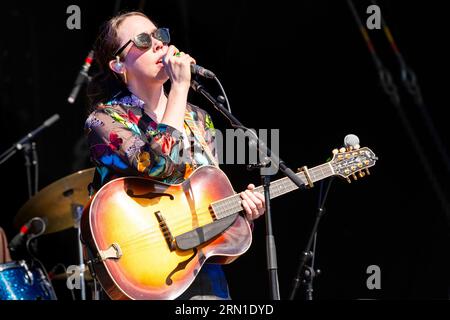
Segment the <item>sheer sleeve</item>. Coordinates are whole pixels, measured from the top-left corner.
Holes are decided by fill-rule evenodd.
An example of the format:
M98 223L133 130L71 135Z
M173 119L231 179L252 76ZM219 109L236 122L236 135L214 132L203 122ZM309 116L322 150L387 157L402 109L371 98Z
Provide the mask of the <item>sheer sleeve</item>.
M107 167L117 172L128 174L141 175L156 178L165 178L172 175L179 159L179 150L181 142L181 134L177 129L165 124L158 124L155 129L143 131L138 127L138 123L139 119L131 112L126 113L111 107L99 109L88 117L85 127L92 160L98 165Z

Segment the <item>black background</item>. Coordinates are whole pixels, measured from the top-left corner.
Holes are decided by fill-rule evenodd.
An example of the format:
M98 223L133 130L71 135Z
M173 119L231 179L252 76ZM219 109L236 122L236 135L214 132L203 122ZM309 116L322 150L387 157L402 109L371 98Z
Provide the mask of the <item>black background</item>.
M323 273L315 283L315 298L323 299L447 299L449 286L449 239L447 218L395 109L379 84L376 70L348 7L346 1L281 1L273 2L233 1L122 1L120 9L135 9L142 5L145 11L157 24L171 28L173 44L196 58L197 62L216 73L224 85L234 113L247 127L280 129L280 155L293 169L305 165L312 167L326 161L333 148L342 146L344 136L349 133L357 134L363 146L369 147L380 157L370 176L349 185L344 181L334 181L319 230L316 263ZM88 104L83 91L73 106L66 102L76 76L95 38L98 28L114 11L114 1L62 1L47 3L26 1L19 4L1 3L0 64L1 152L56 112L62 119L37 138L40 168L40 188L76 171L90 167L83 138L83 128ZM407 62L417 74L428 110L444 143L448 148L447 90L449 69L448 28L446 13L438 1L380 1L381 9ZM273 224L277 247L281 298L287 299L298 262L314 220L319 192L319 183L315 189L290 194L272 201ZM236 299L269 299L269 289L265 256L264 219L256 221L253 245L249 251L232 264L225 267L232 297ZM399 89L405 111L413 126L448 201L449 174L416 106L401 84L399 67L381 29L369 32L383 61L392 72ZM0 224L11 239L17 232L12 223L17 210L28 200L23 155L17 154L2 166L2 206ZM55 262L74 263L75 246L73 229L44 237L41 244L42 260L51 268ZM259 184L257 172L248 172L243 164L222 166L237 191L244 189L249 181ZM76 3L81 9L81 30L68 30L66 7ZM192 100L210 113L218 129L229 128L228 123L202 98L192 93ZM366 269L370 264L381 267L381 290L368 290ZM368 1L360 1L357 7L365 22ZM204 81L211 91L216 92L215 83ZM303 289L296 298L303 299ZM65 298L64 288L59 295Z

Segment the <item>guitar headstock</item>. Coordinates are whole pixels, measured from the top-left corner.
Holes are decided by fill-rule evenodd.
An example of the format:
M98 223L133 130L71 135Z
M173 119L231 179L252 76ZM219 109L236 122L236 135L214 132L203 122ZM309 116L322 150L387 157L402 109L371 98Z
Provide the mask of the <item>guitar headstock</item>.
M333 158L329 162L333 169L335 174L341 177L346 179L350 184L352 178L355 180L362 178L366 175L370 175L369 168L375 165L375 164L378 159L372 150L366 147L361 148L357 145L353 147L337 149L333 150Z

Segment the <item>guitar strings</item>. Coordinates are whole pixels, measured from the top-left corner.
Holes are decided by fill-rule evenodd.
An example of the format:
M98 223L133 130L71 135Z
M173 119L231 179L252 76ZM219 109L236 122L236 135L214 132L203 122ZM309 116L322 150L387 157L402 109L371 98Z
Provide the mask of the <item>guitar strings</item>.
M145 228L135 234L120 244L121 247L128 247L131 245L144 241L152 240L152 238L159 238L164 237L164 232L169 231L169 227L162 222L159 225L159 229L152 227ZM192 220L185 217L181 217L170 222L172 229L185 228L192 224ZM206 214L210 215L209 209L208 211L201 211L197 213L197 216L205 216ZM234 208L227 211L234 211ZM214 217L212 221L215 221Z
M164 247L164 249L167 249L167 244L165 240L163 241L158 240L160 241L141 241L138 243L134 245L130 246L121 246L122 250L123 248L123 253L128 257L126 258L133 256L142 252L145 248L152 247Z
M167 227L167 222L159 222L158 224L159 228L155 228L155 226L148 227L141 230L125 240L125 241L120 243L120 247L126 248L143 242L151 244L156 238L159 242L161 238L164 238L164 232L170 231L168 225ZM178 217L170 221L171 229L188 227L192 223L192 219L185 217ZM216 208L222 214L237 213L236 208L230 205L226 210L227 205L223 203L223 205ZM205 206L198 211L196 215L199 217L206 215L206 214L212 217L214 222L216 220L214 216L212 216L209 207L205 211ZM237 195L233 195L228 197L229 198L236 196ZM244 209L240 204L241 211ZM260 187L254 189L260 189Z
M168 229L164 227L160 228L162 229L154 229L153 227L151 231L147 233L137 237L133 240L128 240L128 239L123 242L119 243L120 247L126 248L137 245L141 243L151 243L161 241L161 239L165 239L164 232ZM190 226L191 222L189 222L176 226L179 228L185 228L189 226Z
M131 237L125 240L122 244L124 246L128 246L129 244L146 240L150 237L160 238L161 236L160 232L164 232L170 230L167 226L167 222L158 222L159 230L154 227L145 228L140 231L136 233ZM172 226L172 230L175 223L176 227L181 228L187 227L193 221L186 217L178 217L171 220L170 223ZM235 207L227 205L228 204L216 204L216 210L220 211L221 214L225 214L232 213L231 214L244 210L241 204L240 207L241 210L237 211ZM197 216L203 216L207 214L212 217L214 222L216 219L211 213L208 205L208 209L202 208L197 212ZM261 186L255 188L254 192L260 192ZM222 201L228 198L231 198L237 196L237 194L235 194L221 200ZM217 213L213 211L217 218Z
M229 207L223 210L224 204L221 208L219 205L216 209L218 212L214 212L213 216L209 208L205 210L205 206L195 213L198 217L202 217L208 214L214 221L221 218L219 215L223 215L227 216L231 214L239 212L240 211L236 211L236 207ZM188 217L180 216L170 220L170 225L177 227L185 227L193 221ZM152 226L152 227L142 229L142 230L136 233L131 237L126 240L126 243L141 238L142 235L147 235L156 228ZM159 230L167 231L167 222L158 222ZM242 211L243 209L242 205L241 207Z
M159 222L158 224L159 228L155 228L155 226L148 227L141 230L120 244L122 248L127 248L133 245L138 244L142 242L150 243L154 239L160 241L161 237L164 238L164 232L169 231L169 227L167 226L167 222ZM178 217L170 221L172 231L174 228L183 228L187 227L192 223L192 219L185 217ZM216 209L223 214L234 213L238 212L235 207L231 206L227 209L222 209L228 205L223 204L221 209L220 204ZM217 219L211 214L210 210L203 207L195 214L199 217L206 215L206 214L212 217L214 222ZM260 186L253 191L259 192ZM226 197L228 198L235 197L237 194ZM240 206L241 210L243 210L243 206Z

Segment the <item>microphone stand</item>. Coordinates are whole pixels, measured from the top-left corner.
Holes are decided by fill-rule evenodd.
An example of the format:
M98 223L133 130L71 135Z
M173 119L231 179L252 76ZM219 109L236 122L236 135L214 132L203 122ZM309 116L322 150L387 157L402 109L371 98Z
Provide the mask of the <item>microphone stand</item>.
M266 245L267 263L267 267L269 274L269 280L271 287L271 296L272 300L280 300L280 296L279 289L277 260L275 240L273 233L272 226L271 212L270 197L270 175L263 175L261 168L261 177L263 184L265 200L266 208L265 218L266 228Z
M201 94L212 103L214 107L228 119L233 127L246 130L253 135L253 139L250 138L249 145L259 151L260 155L260 159L263 159L262 163L254 165L250 165L250 167L262 167L261 172L264 188L266 211L265 217L266 221L266 244L267 260L270 284L270 292L272 300L280 300L277 267L277 262L275 240L272 231L270 204L270 176L266 174L262 176L262 170L270 163L282 172L286 176L300 189L306 188L302 180L275 154L262 142L254 132L246 127L233 115L224 107L222 103L213 97L205 90L201 84L194 80L191 80L191 87L197 92Z
M41 125L37 128L26 135L21 139L0 155L0 165L7 161L10 158L19 150L23 150L24 155L25 159L25 165L27 176L27 184L29 199L37 192L38 188L38 172L37 174L38 166L38 161L35 142L30 141L42 132L45 128L49 127L61 117L57 114L55 114L48 119ZM35 181L33 186L31 175L31 167L33 164L35 171ZM30 152L31 154L32 160L30 160Z
M31 166L32 162L30 161L30 157L31 145L29 142L22 144L22 148L25 160L25 164L27 179L27 183L28 197L30 198L32 197L34 193L33 194L32 184L33 186L31 175ZM33 141L32 144L36 144Z
M271 176L264 173L264 167L268 167L266 163L259 163L255 164L251 164L247 165L247 170L252 170L260 167L260 174L263 188L264 192L266 212L265 213L266 237L266 247L267 263L267 267L269 274L269 280L271 296L272 300L280 300L279 287L278 277L277 270L278 269L277 264L276 251L275 240L273 234L271 213L270 196L270 186Z
M77 244L79 268L81 297L81 300L86 300L86 292L85 273L85 267L83 253L83 249L81 239L81 230L80 223L83 210L83 206L76 204L72 204L72 213L75 224L75 228L77 229Z
M314 269L315 255L316 246L317 238L317 233L318 227L321 217L325 214L325 210L324 206L332 183L335 177L331 177L329 181L326 189L325 194L322 199L322 189L323 183L322 181L319 196L319 205L316 217L312 231L309 238L305 249L302 253L296 275L293 281L293 288L290 294L289 300L293 300L299 287L302 282L306 285L307 300L313 300L313 282L316 276L320 275L321 271ZM306 263L311 259L311 264L309 267ZM313 248L311 252L311 245ZM304 280L301 278L304 277Z

